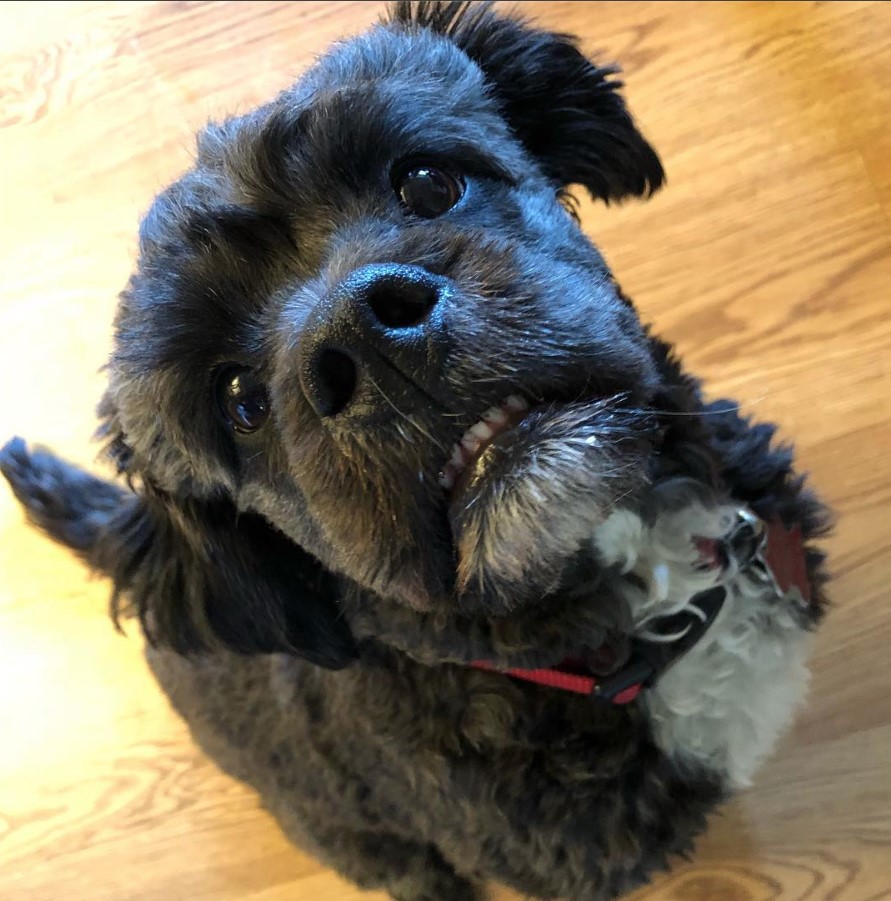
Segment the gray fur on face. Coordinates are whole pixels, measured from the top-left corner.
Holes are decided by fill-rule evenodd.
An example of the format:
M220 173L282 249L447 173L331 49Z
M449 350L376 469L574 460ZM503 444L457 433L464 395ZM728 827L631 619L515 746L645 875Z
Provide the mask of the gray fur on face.
M470 590L472 596L496 597L503 607L523 603L528 585L551 592L556 588L566 562L593 534L615 504L630 494L639 494L647 482L646 461L651 424L636 410L623 409L618 399L533 411L513 431L510 442L502 448L496 441L477 459L465 489L452 506L451 523L458 542L458 588L463 592Z

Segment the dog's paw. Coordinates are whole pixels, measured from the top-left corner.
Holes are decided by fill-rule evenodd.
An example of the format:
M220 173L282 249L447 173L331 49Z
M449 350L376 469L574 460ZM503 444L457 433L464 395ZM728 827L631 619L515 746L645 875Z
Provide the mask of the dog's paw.
M25 509L30 520L54 539L85 553L94 545L98 533L112 512L120 506L124 493L120 487L102 480L62 460L49 451L41 448L29 449L23 439L14 436L0 451L0 471L7 479L15 495Z

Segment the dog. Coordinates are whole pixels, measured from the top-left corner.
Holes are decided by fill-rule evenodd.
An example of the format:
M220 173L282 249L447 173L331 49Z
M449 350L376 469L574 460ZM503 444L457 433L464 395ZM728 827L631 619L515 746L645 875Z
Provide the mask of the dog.
M826 531L829 514L795 471L791 449L773 444L774 426L747 421L731 401L708 402L670 347L646 328L572 212L571 185L606 203L648 196L664 184L663 165L627 111L616 69L587 60L574 41L479 3L399 2L378 26L329 50L296 84L257 110L203 128L192 168L156 198L140 227L138 265L120 300L99 435L122 480L105 482L15 438L1 451L2 470L34 523L113 580L112 615L139 617L152 670L202 748L225 770L254 787L290 838L355 883L405 901L460 901L483 897L487 880L499 881L533 897L587 900L620 897L690 850L710 811L749 781L800 703L806 686L808 639L826 610L824 557L814 542Z

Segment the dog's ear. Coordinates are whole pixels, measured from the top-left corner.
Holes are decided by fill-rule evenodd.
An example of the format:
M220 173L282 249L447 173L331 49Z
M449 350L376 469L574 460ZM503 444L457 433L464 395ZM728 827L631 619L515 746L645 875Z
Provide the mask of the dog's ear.
M91 563L114 579L113 612L116 618L129 609L138 615L149 640L186 654L207 649L218 642L241 654L288 652L329 668L342 668L356 656L352 637L337 608L337 581L322 565L258 515L238 512L229 500L179 499L145 483L121 505L102 530L89 556Z
M321 563L257 514L240 512L228 498L208 499L182 497L159 488L145 475L125 437L112 398L107 394L98 408L102 423L96 437L105 442L107 455L134 490L109 517L86 556L91 564L114 579L112 612L116 621L126 611L138 615L148 639L186 654L203 650L219 642L240 654L287 652L328 668L342 668L357 655L353 638L338 608L339 581Z
M513 131L558 187L581 183L593 197L607 202L632 196L647 197L659 188L666 178L658 155L638 130L621 95L622 82L616 78L617 67L595 65L580 52L573 37L536 29L518 18L497 15L489 2L406 2L402 0L391 7L391 20L410 26L426 27L449 38L480 66Z

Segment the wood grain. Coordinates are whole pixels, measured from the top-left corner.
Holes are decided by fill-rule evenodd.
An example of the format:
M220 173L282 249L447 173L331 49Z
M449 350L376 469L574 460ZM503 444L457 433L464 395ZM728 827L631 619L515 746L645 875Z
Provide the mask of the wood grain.
M519 4L546 23L582 35L586 48L623 61L633 109L666 162L670 186L650 203L607 208L584 205L584 221L646 317L677 344L713 394L734 394L757 416L778 420L840 519L830 549L836 606L817 640L811 702L755 786L717 816L696 857L635 896L638 901L760 901L770 899L869 901L891 897L891 681L886 660L891 642L891 354L891 5L880 3L547 3ZM98 1L0 5L0 272L0 353L5 434L20 433L93 466L90 439L116 296L133 262L136 217L162 185L188 164L192 131L208 117L247 108L282 87L333 38L362 29L380 10L379 3L118 3ZM252 794L220 773L197 752L146 673L137 639L116 636L104 616L108 586L25 526L7 490L0 490L0 896L7 901L73 899L303 899L345 901L366 897L287 844Z

